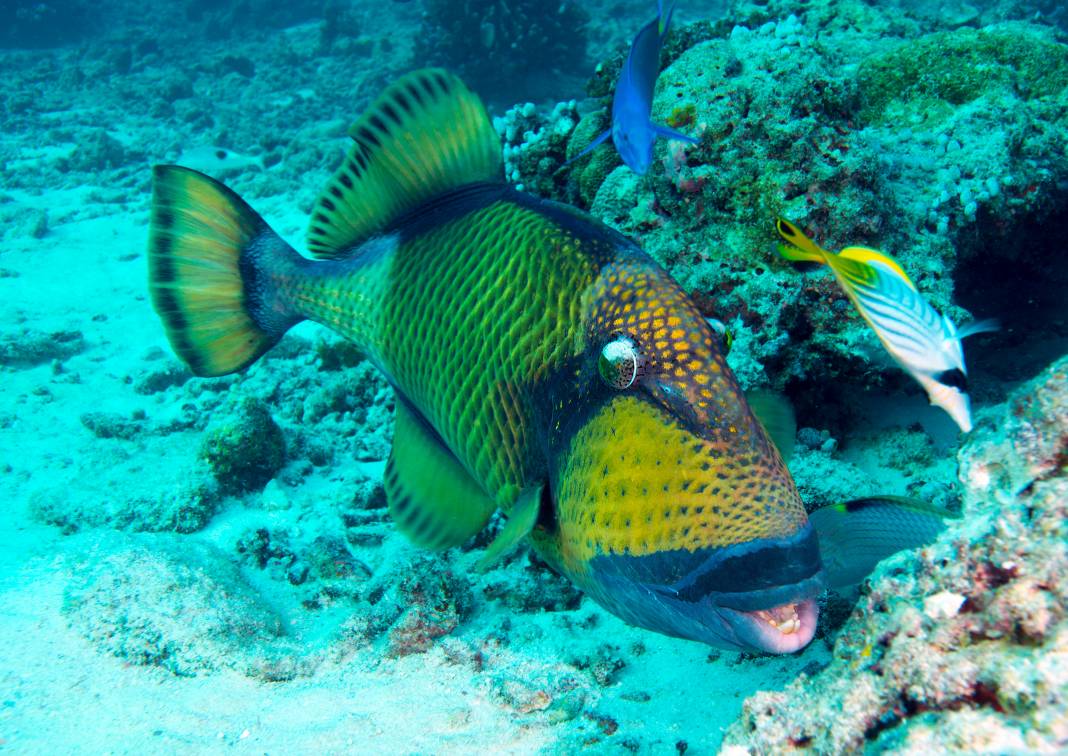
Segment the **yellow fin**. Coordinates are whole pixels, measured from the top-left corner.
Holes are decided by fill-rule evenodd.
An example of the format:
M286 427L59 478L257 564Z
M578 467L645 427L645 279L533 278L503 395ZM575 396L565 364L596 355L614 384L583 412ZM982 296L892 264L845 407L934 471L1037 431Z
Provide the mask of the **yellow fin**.
M522 490L510 510L506 524L476 564L476 570L485 571L516 547L522 539L532 531L536 523L542 495L542 486L535 486Z
M497 506L421 417L402 400L397 400L394 441L385 473L384 483L390 512L399 529L416 545L431 549L443 549L459 545L482 529Z
M224 185L192 169L169 165L156 165L153 171L153 195L148 247L149 289L154 307L163 322L169 340L176 353L199 376L216 376L234 372L253 362L276 343L285 329L258 322L250 307L252 300L246 291L243 274L256 266L241 259L256 241L261 248L282 244L268 226L242 199Z
M477 182L502 181L502 156L499 138L481 101L459 78L441 69L424 69L407 74L386 89L348 132L355 143L314 206L308 234L308 250L317 258L338 258L346 256L354 247L420 205L456 187Z
M860 247L847 247L838 254L840 258L849 259L870 265L880 266L896 275L915 291L916 287L901 266L890 256L876 250Z
M776 223L776 229L780 236L788 244L779 246L780 253L785 259L796 262L810 262L825 263L831 254L814 243L796 226L783 218L777 218Z
M760 422L779 451L784 461L789 461L793 454L797 432L795 414L791 404L784 396L771 391L758 389L746 392L746 399L753 413Z

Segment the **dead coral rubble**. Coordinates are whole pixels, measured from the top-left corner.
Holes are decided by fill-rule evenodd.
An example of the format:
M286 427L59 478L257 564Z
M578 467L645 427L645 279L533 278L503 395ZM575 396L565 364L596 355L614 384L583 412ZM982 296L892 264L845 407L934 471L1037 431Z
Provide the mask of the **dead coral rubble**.
M746 702L742 718L729 730L725 741L761 753L804 747L823 752L853 751L867 746L894 751L924 752L928 748L990 752L1058 751L1068 747L1068 474L1068 356L1016 392L998 412L988 412L959 456L965 515L928 549L897 558L879 572L837 641L831 666L811 679L803 676L783 691L758 693Z

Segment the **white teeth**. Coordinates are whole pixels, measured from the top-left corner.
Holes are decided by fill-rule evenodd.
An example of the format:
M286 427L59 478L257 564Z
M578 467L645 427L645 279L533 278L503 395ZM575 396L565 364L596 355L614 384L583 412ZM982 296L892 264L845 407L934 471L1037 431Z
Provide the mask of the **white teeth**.
M796 612L796 605L790 604L768 610L755 612L762 619L785 635L789 635L798 632L801 627L801 622Z

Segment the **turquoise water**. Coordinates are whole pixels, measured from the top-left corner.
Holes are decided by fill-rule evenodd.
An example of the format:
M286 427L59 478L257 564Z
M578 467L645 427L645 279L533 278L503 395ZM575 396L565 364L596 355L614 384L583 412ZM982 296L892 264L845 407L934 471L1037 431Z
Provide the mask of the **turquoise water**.
M663 47L651 116L699 142L658 141L644 177L624 166L611 144L575 158L609 124L612 94L633 36L656 15L652 2L321 2L317 3L162 4L14 3L0 8L0 160L0 492L0 749L15 753L440 753L773 753L792 748L831 752L1049 752L1068 748L1066 587L1068 275L1059 232L1068 207L1068 18L1058 2L679 4ZM387 379L329 329L304 322L243 373L199 379L175 356L149 298L146 248L153 164L179 163L226 182L295 247L302 250L310 211L350 143L345 130L385 87L405 72L432 64L456 72L482 97L503 145L504 181L531 195L577 206L637 243L676 278L701 312L732 333L728 363L743 388L785 396L797 418L789 470L808 511L859 497L903 495L953 515L935 542L891 556L859 587L821 594L815 638L800 652L780 656L721 649L631 626L592 601L523 545L483 575L474 566L502 520L458 549L435 553L415 549L392 524L382 480L391 447L396 399ZM776 251L775 218L786 217L830 252L857 245L891 254L927 304L957 325L994 317L1001 329L963 340L973 429L966 433L884 347L827 269L791 267Z

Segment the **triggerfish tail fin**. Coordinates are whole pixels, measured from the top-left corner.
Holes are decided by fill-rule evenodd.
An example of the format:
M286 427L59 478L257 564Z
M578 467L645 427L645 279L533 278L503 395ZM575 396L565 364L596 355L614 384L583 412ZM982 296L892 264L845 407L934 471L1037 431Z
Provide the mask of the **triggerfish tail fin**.
M349 134L355 142L314 207L308 233L308 248L316 258L344 258L361 242L384 229L414 209L456 187L472 183L502 180L502 152L499 138L480 99L457 77L441 69L424 69L409 73L387 88L350 129Z
M923 546L933 541L945 527L945 519L954 516L948 511L913 498L888 496L876 496L823 507L809 514L809 521L818 533L827 586L840 590L855 585L866 578L880 561L899 551Z
M157 165L153 172L153 192L148 251L149 287L154 307L162 320L171 346L197 376L216 376L238 371L251 363L276 344L287 329L300 319L283 304L265 274L281 262L300 259L239 196L217 181L194 170L171 165Z

